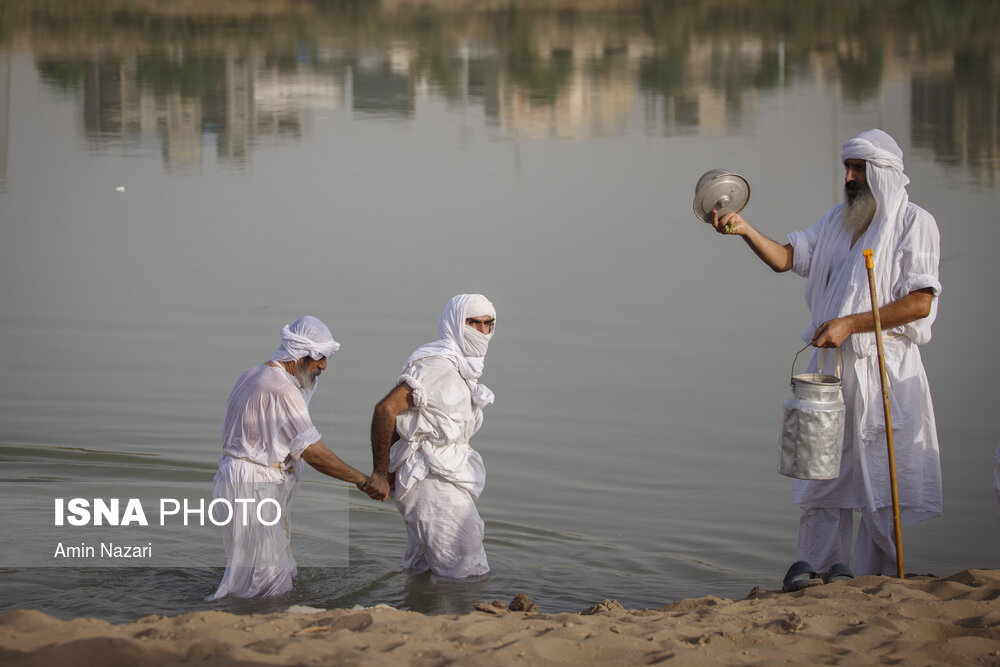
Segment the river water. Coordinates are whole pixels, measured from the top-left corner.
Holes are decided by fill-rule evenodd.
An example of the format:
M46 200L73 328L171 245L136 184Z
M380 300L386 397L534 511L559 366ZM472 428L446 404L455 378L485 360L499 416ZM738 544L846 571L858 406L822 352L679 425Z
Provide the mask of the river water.
M208 608L241 612L383 603L428 612L466 612L478 601L528 592L544 611L576 611L609 597L631 607L655 607L690 596L743 597L752 587L776 588L794 555L797 508L790 504L790 480L777 474L777 439L792 361L808 318L798 277L772 274L736 239L717 236L691 213L694 183L709 168L743 173L752 187L746 217L776 240L811 224L841 197L841 142L871 126L891 132L904 151L911 199L934 213L941 229L943 291L933 340L922 349L935 400L944 474L945 517L903 531L907 572L940 574L999 565L1000 528L991 484L997 440L994 334L1000 321L994 284L1000 147L1000 55L991 40L1000 23L994 3L847 2L821 9L779 2L558 2L541 9L518 3L339 2L170 4L122 1L98 3L0 3L0 497L6 546L0 553L0 611L29 607L60 616L92 615L115 621ZM482 379L498 396L473 444L485 458L489 479L480 503L492 573L486 581L450 583L397 570L406 537L397 511L310 469L293 516L301 574L292 595L279 601L204 603L223 571L211 538L182 559L137 567L99 567L91 560L67 565L27 554L50 550L52 498L210 495L227 392L238 373L274 352L281 326L306 313L323 318L341 344L312 402L312 416L328 445L354 466L368 470L370 414L415 346L436 338L436 319L449 296L482 291L497 305L498 325ZM326 563L326 537L343 546L345 562ZM163 557L184 539L155 547Z

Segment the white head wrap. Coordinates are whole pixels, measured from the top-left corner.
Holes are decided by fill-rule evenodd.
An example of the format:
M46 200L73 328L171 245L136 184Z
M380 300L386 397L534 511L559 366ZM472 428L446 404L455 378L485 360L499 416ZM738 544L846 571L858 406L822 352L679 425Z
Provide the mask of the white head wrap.
M485 350L493 334L482 334L465 324L466 318L483 316L496 317L496 312L492 303L481 294L459 294L450 299L441 314L438 321L439 340L419 347L408 359L403 371L417 360L433 356L445 357L451 360L469 385L474 405L481 409L493 403L494 393L485 386L477 382L483 371ZM467 329L485 339L485 343L481 340L470 343L466 338Z
M890 135L879 129L872 129L863 132L844 143L840 160L855 159L865 160L870 166L902 172L904 169L902 152L898 145Z
M465 313L461 320L462 328L461 346L466 357L485 357L493 332L484 334L477 329L466 324L466 319L470 317L486 317L495 318L495 310L492 304L481 294L470 295L465 304ZM444 324L439 318L439 333L444 327L451 328L451 323Z
M285 325L281 331L281 344L276 352L269 359L275 362L295 361L307 356L317 361L330 356L340 348L340 344L334 340L330 331L322 321L312 316L303 316L290 325Z

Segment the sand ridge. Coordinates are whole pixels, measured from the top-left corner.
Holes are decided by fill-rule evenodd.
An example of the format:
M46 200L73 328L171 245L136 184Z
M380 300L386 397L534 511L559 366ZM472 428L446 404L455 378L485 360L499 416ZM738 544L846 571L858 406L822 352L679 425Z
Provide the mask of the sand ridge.
M947 577L911 576L906 579L868 576L787 593L754 589L745 599L734 601L711 596L680 600L659 609L627 610L613 600L600 601L582 612L549 614L543 610L513 611L501 602L485 601L464 615L428 615L381 606L305 613L293 612L243 616L202 610L174 617L150 616L131 623L113 624L89 617L63 621L34 610L20 610L0 616L0 663L7 665L183 665L281 665L298 664L371 665L374 661L405 665L475 665L487 663L538 665L749 664L762 665L798 663L848 664L903 663L909 665L1000 663L1000 570L969 570Z

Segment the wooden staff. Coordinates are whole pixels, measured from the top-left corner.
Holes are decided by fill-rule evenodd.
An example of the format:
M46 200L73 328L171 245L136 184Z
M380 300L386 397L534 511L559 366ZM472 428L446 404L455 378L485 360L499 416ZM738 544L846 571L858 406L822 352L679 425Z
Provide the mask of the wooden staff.
M886 370L877 294L874 273L873 250L866 248L863 252L866 263L877 347L885 421L894 526L894 540L896 549L897 577L903 579L904 575L899 504L894 451L888 382Z

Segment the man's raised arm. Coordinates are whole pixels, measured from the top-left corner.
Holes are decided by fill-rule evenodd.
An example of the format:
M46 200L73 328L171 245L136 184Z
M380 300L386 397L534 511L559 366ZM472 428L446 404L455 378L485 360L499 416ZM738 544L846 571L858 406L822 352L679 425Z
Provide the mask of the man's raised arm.
M744 240L761 260L776 272L786 272L792 268L794 248L789 244L783 245L769 238L761 233L737 213L729 213L718 219L717 211L713 210L711 219L709 223L721 234L742 236Z

